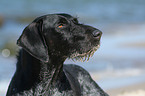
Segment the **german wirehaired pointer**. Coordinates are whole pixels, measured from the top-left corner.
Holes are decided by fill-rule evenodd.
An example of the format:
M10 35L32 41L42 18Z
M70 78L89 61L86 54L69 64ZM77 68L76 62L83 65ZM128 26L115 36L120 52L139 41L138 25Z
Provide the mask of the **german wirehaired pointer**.
M68 14L51 14L43 16L37 18L30 24L25 28L22 34L18 39L17 44L22 47L19 53L18 60L15 73L12 79L7 92L7 96L108 96L96 83L91 77L87 71L81 67L73 64L69 64L65 65L63 64L66 59L69 58L76 60L88 60L94 53L98 49L100 42L100 40L102 33L101 31L93 27L79 23L77 19Z

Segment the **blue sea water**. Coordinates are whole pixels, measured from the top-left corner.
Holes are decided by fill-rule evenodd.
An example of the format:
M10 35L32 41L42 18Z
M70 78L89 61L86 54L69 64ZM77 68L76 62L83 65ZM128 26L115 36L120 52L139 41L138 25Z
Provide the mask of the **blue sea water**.
M104 21L109 23L112 22L119 22L117 21L124 22L144 22L145 20L145 10L144 12L145 7L145 5L144 7L145 1L143 0L106 0L108 1L102 0L89 0L91 1L85 0L81 0L77 1L71 0L60 0L62 1L54 0L13 0L13 2L10 1L12 0L1 0L0 3L0 15L1 15L7 18L11 18L27 16L27 15L32 16L36 16L53 13L60 13L64 12L66 13L70 13L77 16L82 18L84 22L86 19L87 21L85 22L92 22L97 23L95 22L100 22Z

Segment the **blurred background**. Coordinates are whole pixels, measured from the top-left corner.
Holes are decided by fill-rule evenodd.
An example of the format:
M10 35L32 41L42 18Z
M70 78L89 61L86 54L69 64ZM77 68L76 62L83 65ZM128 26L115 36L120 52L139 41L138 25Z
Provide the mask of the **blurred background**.
M145 88L145 44L145 0L75 0L77 1L71 0L12 0L0 0L0 96L4 96L10 81L15 71L16 57L19 48L16 44L16 41L22 32L25 27L30 23L37 17L48 14L57 13L67 13L72 15L78 18L80 22L93 26L101 30L103 34L101 41L101 46L91 59L87 62L73 62L72 60L68 60L64 63L74 63L79 65L88 70L93 78L100 86L102 88L112 96L117 96L117 94L123 94L126 92L142 89L142 92ZM134 96L139 96L138 94Z

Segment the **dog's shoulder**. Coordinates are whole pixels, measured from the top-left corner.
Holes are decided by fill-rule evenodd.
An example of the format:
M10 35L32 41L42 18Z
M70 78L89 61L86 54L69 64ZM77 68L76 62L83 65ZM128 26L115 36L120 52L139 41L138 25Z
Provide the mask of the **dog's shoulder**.
M84 76L90 78L91 78L89 73L83 68L80 66L73 64L66 64L64 65L64 69L67 73L68 71L72 76L79 77L81 76L79 75Z
M74 79L72 80L77 80L81 88L83 96L84 95L99 96L108 96L97 84L91 77L89 73L87 72L89 71L87 71L83 68L77 65L73 64L68 64L64 65L64 72L65 72L70 75L68 76Z
M80 66L73 64L66 64L65 66L64 64L64 69L67 74L71 75L71 77L75 78L77 80L79 80L77 81L81 84L79 85L88 85L86 84L90 85L91 84L91 85L95 85L96 84L94 80L93 80L88 72L89 71L87 71L83 68ZM91 83L89 84L88 83L89 83Z

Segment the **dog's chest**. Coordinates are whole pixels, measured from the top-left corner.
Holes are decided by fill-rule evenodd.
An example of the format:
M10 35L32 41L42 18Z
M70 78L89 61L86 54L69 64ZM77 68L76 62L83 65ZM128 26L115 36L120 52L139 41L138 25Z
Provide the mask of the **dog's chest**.
M73 96L72 93L73 95L73 91L71 90L66 90L68 89L64 90L60 90L65 88L61 86L63 85L59 85L59 84L55 86L50 85L49 88L47 84L41 84L39 85L35 88L35 92L34 93L38 94L42 94L44 96L48 96L46 95L53 96Z
M58 87L52 87L51 84L48 88L48 86L45 82L45 84L43 83L39 83L41 84L36 84L38 85L34 87L29 90L16 94L16 96L74 96L73 93L73 91L71 90L59 90L62 89L60 85L60 87L56 86Z

